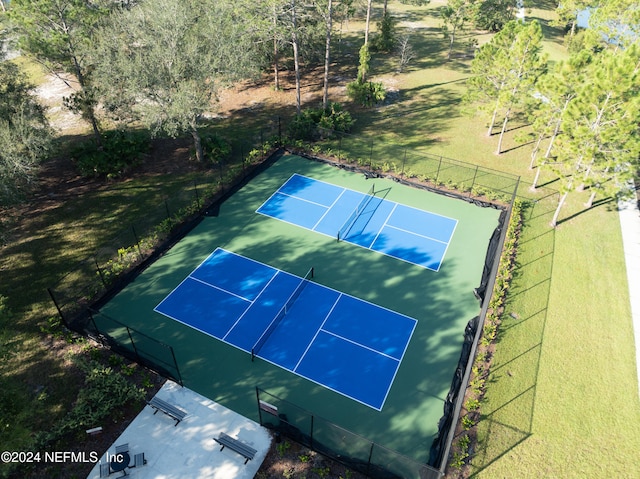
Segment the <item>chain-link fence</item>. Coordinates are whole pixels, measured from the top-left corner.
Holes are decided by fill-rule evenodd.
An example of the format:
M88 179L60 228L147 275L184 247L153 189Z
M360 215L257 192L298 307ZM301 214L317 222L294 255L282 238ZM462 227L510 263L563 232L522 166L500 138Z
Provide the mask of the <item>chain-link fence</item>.
M372 175L390 175L398 179L430 188L442 193L450 192L458 196L494 201L499 200L507 205L518 186L519 176L445 157L416 151L410 147L390 144L376 138L362 137L326 129L321 132L322 139L314 144L299 144L299 148L293 148L293 151L315 156L327 158L346 168L356 168Z
M145 216L129 225L69 271L49 292L64 322L72 329L96 336L111 348L180 382L180 373L172 348L96 311L146 264L173 244L195 225L209 208L221 201L253 175L268 149L274 146L285 128L279 118L247 138L238 138L232 149L233 155L212 165L211 169L194 179L190 178L146 212ZM488 270L492 270L486 285L487 292L492 290L495 270L504 239L505 226L519 186L518 176L444 157L416 152L409 148L343 133L324 131L322 141L311 144L289 142L288 150L309 158L373 176L390 176L396 181L474 202L504 209L502 228L495 239L496 244ZM265 392L258 391L259 404L268 403L277 406L276 415L261 406L261 423L279 432L374 478L434 478L442 476L456 425L489 298L484 298L482 312L469 336L469 343L453 382L439 426L439 444L431 449L428 464L422 464L359 436ZM531 194L533 203L539 201L541 193Z
M365 474L374 479L436 479L442 477L440 471L429 466L376 443L345 429L294 404L256 387L260 424L295 441L341 463L353 470Z

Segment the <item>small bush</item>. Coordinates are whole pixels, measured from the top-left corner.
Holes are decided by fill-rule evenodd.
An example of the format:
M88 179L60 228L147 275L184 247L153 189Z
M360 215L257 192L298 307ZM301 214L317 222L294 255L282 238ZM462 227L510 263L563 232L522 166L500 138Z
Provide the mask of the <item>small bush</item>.
M343 109L341 105L337 103L331 103L327 109L319 108L309 108L302 111L300 115L296 116L288 128L288 134L291 139L314 140L325 137L331 136L333 132L346 132L350 131L355 121L349 112Z
M91 143L86 143L73 153L78 168L83 176L115 178L121 176L141 162L143 154L149 150L150 144L149 136L145 133L119 130L105 132L102 139L103 143L102 148L98 149Z
M396 28L397 21L386 11L381 20L377 22L377 28L378 34L373 37L371 41L371 50L381 52L390 52L394 50L398 42Z
M215 135L207 135L202 138L202 143L205 156L211 163L215 163L228 160L231 156L232 150L231 144L226 140Z
M347 84L347 96L353 101L365 107L371 107L383 101L386 97L386 92L382 83L380 82L361 82L357 80Z

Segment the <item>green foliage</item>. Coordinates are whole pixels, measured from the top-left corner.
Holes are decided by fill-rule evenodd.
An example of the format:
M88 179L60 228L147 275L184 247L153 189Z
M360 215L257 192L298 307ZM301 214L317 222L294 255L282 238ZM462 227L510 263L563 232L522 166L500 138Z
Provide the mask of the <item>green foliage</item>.
M493 32L499 32L509 22L515 19L515 13L517 6L517 0L485 0L479 3L475 12L474 21L477 28Z
M8 326L14 319L14 315L7 303L8 298L0 294L0 360L6 360L15 353L15 349L9 336L6 332L8 331Z
M314 140L330 136L334 132L349 132L355 122L348 111L344 110L339 103L330 103L327 109L319 108L309 108L302 111L300 115L297 115L288 127L288 137L295 139Z
M429 4L431 0L400 0L398 1L402 4L420 6L424 6Z
M143 154L147 152L150 146L150 141L147 133L127 130L115 130L103 134L103 147L97 150L93 143L84 143L74 154L76 164L81 173L85 176L113 178L119 177L140 163Z
M316 467L311 470L321 478L323 478L328 477L331 471L329 467L325 466L326 467Z
M470 438L467 434L463 434L455 444L455 448L457 449L453 454L453 456L449 464L452 468L458 469L462 468L465 464L469 456L469 452Z
M381 19L377 23L377 35L373 36L370 47L372 51L386 52L390 52L394 50L398 42L396 26L398 21L386 11Z
M93 427L131 402L141 402L144 398L144 390L129 382L124 376L94 360L81 356L73 357L75 365L85 374L84 386L79 392L74 406L64 418L50 429L37 434L34 438L32 447L34 451L43 450L54 444L64 436L88 428Z
M357 74L357 82L361 83L365 82L369 72L371 56L369 50L368 45L364 44L361 48L359 52L359 64Z
M469 411L477 411L480 407L480 401L475 398L471 398L467 400L465 404L465 408Z
M464 430L468 430L472 428L475 424L475 423L468 415L464 415L461 420L461 424Z
M207 135L202 138L203 149L206 158L213 163L223 162L230 159L232 151L232 146L228 141L216 135Z
M35 167L50 151L52 134L42 108L31 92L32 86L27 82L26 77L15 64L4 60L0 50L0 205L6 205L19 201L24 198L25 190L34 177Z
M381 82L366 82L362 83L357 80L347 84L347 96L353 101L361 105L361 106L370 107L382 102L386 97L386 92L384 86Z
M290 448L291 444L287 441L286 440L283 442L281 442L277 444L276 449L278 453L278 455L282 458Z
M209 0L158 0L151 2L141 2L134 8L120 10L110 16L110 22L98 32L98 46L95 53L96 67L92 74L101 98L109 110L123 119L138 119L151 129L153 134L163 133L174 138L187 133L193 135L197 156L202 152L198 147L197 134L204 112L209 110L219 88L232 81L250 76L256 71L258 59L251 25L245 21L245 7Z

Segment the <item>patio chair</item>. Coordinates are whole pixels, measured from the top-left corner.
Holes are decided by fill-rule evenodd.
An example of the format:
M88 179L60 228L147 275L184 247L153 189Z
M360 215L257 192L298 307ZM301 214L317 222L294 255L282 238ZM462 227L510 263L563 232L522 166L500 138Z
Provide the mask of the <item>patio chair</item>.
M140 467L146 464L148 462L145 458L144 452L140 453L135 454L134 459L134 463L132 467Z
M108 477L111 473L110 467L109 463L100 463L99 474L100 472L100 478Z
M127 453L129 452L129 444L127 443L116 446L116 449L115 447L116 454Z

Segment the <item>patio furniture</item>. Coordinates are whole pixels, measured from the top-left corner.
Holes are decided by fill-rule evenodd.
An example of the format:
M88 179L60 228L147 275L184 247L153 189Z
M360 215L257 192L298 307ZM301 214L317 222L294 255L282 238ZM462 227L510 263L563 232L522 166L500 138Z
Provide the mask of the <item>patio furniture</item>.
M245 464L247 464L248 460L253 459L257 451L257 450L242 442L224 433L220 433L220 436L217 438L212 438L217 442L222 445L221 451L225 448L223 447L228 447L238 453L245 457Z
M173 418L176 422L175 427L180 422L187 416L187 412L184 411L174 406L163 400L156 397L154 397L146 403L155 409L154 415L159 411Z

